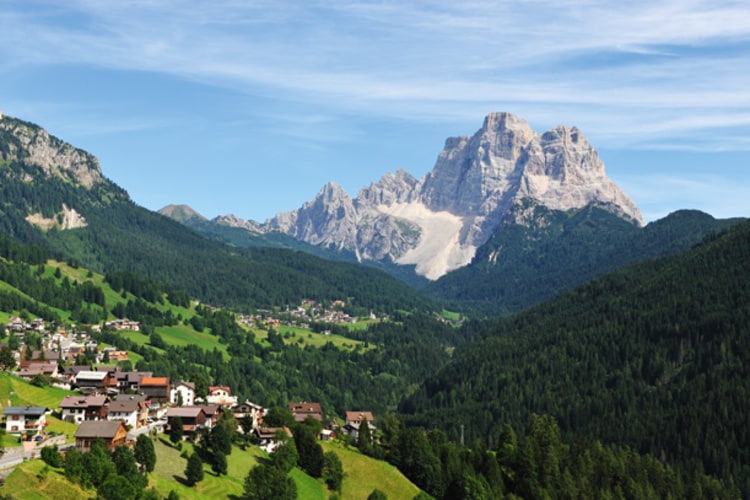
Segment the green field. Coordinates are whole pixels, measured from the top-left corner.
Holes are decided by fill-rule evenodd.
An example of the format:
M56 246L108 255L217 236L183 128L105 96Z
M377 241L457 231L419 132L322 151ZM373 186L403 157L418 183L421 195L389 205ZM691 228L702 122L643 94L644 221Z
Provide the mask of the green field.
M365 499L376 488L384 492L389 499L411 499L421 491L392 465L386 462L367 457L351 447L347 447L338 441L331 441L327 442L321 442L324 452L333 451L338 455L343 465L345 475L342 486L341 499Z
M0 494L19 500L32 499L38 499L73 500L95 498L97 494L92 490L85 490L67 480L62 473L62 469L48 468L44 471L46 466L42 460L32 460L20 464L8 477L5 484L0 489Z
M53 409L57 408L64 397L75 392L52 387L36 387L6 372L0 372L0 410L10 406L43 406ZM47 419L48 423L47 432L64 434L68 437L67 441L72 443L76 425L64 422L48 414ZM12 436L5 436L2 443L4 447L19 446L18 439Z
M274 329L281 335L286 345L296 343L303 347L308 345L319 348L330 342L339 349L344 349L348 350L365 347L365 343L361 341L351 339L341 336L332 334L328 335L313 332L309 329L299 328L301 327L280 325ZM250 330L255 336L256 340L265 341L268 336L268 331L258 328L254 328Z

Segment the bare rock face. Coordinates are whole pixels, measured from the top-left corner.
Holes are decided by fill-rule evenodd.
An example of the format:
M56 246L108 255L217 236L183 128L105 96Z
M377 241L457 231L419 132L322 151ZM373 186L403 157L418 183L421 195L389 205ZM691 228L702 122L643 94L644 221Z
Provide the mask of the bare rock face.
M0 120L0 132L10 139L8 142L9 150L0 153L1 159L17 159L27 164L39 166L47 176L57 176L69 182L74 182L89 188L104 181L97 159L87 152L77 149L66 143L48 134L44 129L25 122L4 116Z
M509 220L523 224L522 211L512 210L527 199L556 210L569 210L596 203L634 224L643 225L643 219L637 207L606 175L604 166L597 153L578 129L559 126L543 134L533 131L527 121L508 113L492 113L485 118L482 128L472 136L448 138L432 171L419 181L402 170L386 174L381 180L361 189L354 201L337 185L329 182L314 200L293 211L280 214L266 222L265 228L281 231L312 244L353 251L362 259L380 260L387 258L402 264L416 264L417 272L431 279L436 279L451 270L469 263L477 248L485 242L501 222Z

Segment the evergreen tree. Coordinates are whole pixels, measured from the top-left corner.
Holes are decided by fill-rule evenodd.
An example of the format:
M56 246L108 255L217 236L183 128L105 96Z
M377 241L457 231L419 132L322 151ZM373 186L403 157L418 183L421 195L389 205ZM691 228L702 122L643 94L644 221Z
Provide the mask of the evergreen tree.
M142 470L146 472L152 472L155 467L157 457L153 441L145 434L138 435L134 449L134 454L137 461L140 465Z
M223 452L219 451L214 451L211 460L211 467L213 471L218 475L226 475L228 465L226 456Z
M364 418L359 425L357 440L357 447L361 453L369 456L372 455L373 450L372 447L373 446L371 434L368 421Z
M288 473L290 471L297 465L299 457L296 446L295 441L291 439L286 439L283 443L276 448L271 455L271 461L273 465L281 469L284 473Z
M174 444L181 442L183 435L184 431L183 426L184 425L181 417L177 416L172 419L170 426L170 430L169 435L170 441Z
M248 500L296 500L297 496L297 488L293 479L287 476L285 472L280 468L267 463L260 463L251 469L245 480L244 494L244 498Z
M295 427L294 434L294 439L299 457L298 463L301 468L309 475L315 478L321 477L323 466L323 451L314 434L302 425Z
M63 467L63 459L58 449L57 444L53 446L47 446L41 449L41 457L43 461L47 464L52 467Z
M109 500L132 500L139 497L139 488L125 477L117 474L110 474L102 484L97 489L98 497Z
M203 463L200 457L197 453L192 453L189 458L187 464L185 471L186 481L189 486L193 486L202 480L204 476Z
M324 463L322 475L323 479L324 479L329 490L336 491L340 491L343 480L344 474L342 462L336 453L332 451L324 453Z

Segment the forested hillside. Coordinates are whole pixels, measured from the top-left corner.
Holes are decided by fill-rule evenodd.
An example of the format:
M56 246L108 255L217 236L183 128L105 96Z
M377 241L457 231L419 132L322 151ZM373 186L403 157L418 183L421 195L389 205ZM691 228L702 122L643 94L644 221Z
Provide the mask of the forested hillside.
M401 402L400 410L411 423L444 428L456 439L462 426L468 440L478 439L496 447L505 422L518 429L533 411L556 417L564 437L600 438L605 442L629 445L688 471L701 471L734 481L747 497L750 493L750 342L750 287L746 286L750 270L750 223L741 223L686 253L639 264L588 284L547 303L503 321L467 325L487 338L459 353L449 365L424 383L417 393Z
M716 232L737 223L740 219L717 220L707 214L692 210L678 211L643 228L638 227L595 205L567 212L551 210L527 200L527 207L516 208L523 223L507 223L500 226L493 237L480 248L469 266L453 271L431 284L428 290L434 297L447 301L449 308L472 313L476 316L492 317L520 310L542 302L597 277L642 260L664 256L689 249L711 232Z

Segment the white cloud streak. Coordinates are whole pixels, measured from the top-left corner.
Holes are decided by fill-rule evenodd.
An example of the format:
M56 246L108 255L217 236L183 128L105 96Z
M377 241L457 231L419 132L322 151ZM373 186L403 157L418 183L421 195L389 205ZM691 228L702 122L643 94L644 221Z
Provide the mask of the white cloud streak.
M2 70L27 65L82 65L159 73L238 91L324 104L338 112L434 121L475 120L490 110L513 110L544 126L556 125L563 116L612 145L653 147L656 140L679 144L699 133L706 148L747 149L750 124L750 67L747 63L750 35L750 7L745 2L684 0L618 2L537 0L529 2L349 1L313 2L227 0L210 2L124 0L117 2L70 0L66 2L22 1L5 3L0 21Z

